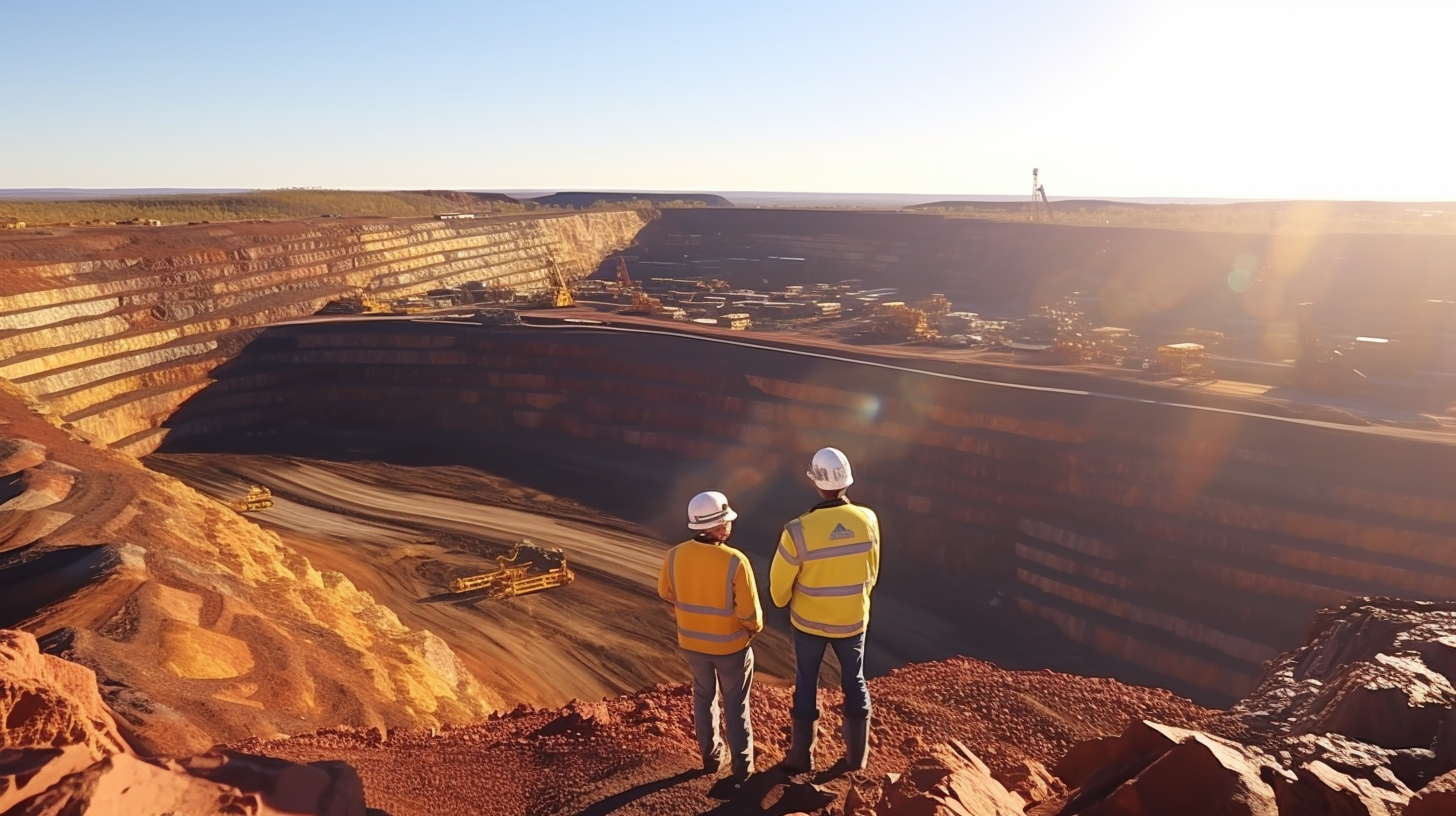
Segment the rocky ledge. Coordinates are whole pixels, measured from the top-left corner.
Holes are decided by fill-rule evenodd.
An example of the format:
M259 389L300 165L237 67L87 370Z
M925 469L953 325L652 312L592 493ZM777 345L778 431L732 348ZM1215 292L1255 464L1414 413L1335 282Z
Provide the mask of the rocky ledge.
M871 681L877 710L869 771L847 774L835 769L837 717L826 713L818 774L789 775L773 765L783 757L788 689L760 684L753 700L761 772L742 784L698 772L687 687L663 686L603 702L575 702L560 710L519 709L475 724L418 730L340 726L289 739L253 739L191 759L165 760L139 756L102 702L90 671L39 652L28 634L0 631L1 808L17 814L366 813L365 802L394 816L441 814L817 813L850 816L1013 816L1433 816L1456 813L1456 763L1451 762L1452 666L1442 660L1456 631L1456 605L1362 598L1319 614L1308 643L1271 663L1256 692L1228 711L1208 711L1160 690L1049 672L1012 672L967 659L910 666ZM835 694L824 693L821 708L837 711Z

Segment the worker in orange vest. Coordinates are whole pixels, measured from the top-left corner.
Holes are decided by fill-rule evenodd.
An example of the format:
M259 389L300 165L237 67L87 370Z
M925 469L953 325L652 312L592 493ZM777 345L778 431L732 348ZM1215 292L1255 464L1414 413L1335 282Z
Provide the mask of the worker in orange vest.
M749 697L755 662L749 640L762 629L762 612L753 573L745 554L727 545L737 515L721 492L707 491L694 496L688 505L688 527L696 532L693 538L670 549L664 561L659 580L659 595L674 605L679 645L692 673L695 726L705 773L716 773L722 766L723 744L719 736L718 692L721 688L732 775L741 780L755 772Z

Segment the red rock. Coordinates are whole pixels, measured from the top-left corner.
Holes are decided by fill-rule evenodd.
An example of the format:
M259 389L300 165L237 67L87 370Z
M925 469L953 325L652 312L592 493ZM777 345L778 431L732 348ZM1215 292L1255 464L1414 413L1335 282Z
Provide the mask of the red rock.
M68 776L45 792L19 805L6 816L169 816L176 813L191 816L232 816L267 813L256 795L244 794L234 788L190 776L126 754L115 754L78 773Z
M1411 799L1404 812L1404 816L1449 816L1456 813L1456 770L1440 776L1424 787Z
M356 771L343 762L322 762L303 765L284 760L231 752L206 754L178 761L176 765L190 775L259 795L265 806L282 812L328 816L364 816L364 786Z
M612 717L609 709L604 702L589 703L573 700L562 711L561 715L540 728L536 733L537 735L548 736L580 731L590 731L612 724Z
M843 812L846 816L856 816L862 812L871 812L868 798L858 785L851 785L845 796Z
M1021 797L1028 805L1048 801L1065 792L1065 788L1060 781L1050 773L1043 764L1035 760L1022 760L1007 770L993 773L993 777L1010 791Z
M1376 787L1366 780L1350 777L1319 760L1302 766L1295 773L1295 779L1282 776L1276 777L1273 783L1280 816L1388 816L1399 813L1408 800L1406 796Z
M953 741L947 745L937 746L930 757L917 760L903 776L892 775L886 782L885 795L873 812L881 816L953 816L1022 816L1024 804L1021 798L1008 791L992 777L986 765L963 744Z
M78 744L55 748L13 749L0 750L0 813L7 813L12 806L45 790L67 776L87 768L94 760L88 747Z
M90 669L40 652L33 635L22 631L0 630L0 731L0 747L13 749L85 747L89 763L113 754L130 751L98 691L95 674Z
M27 439L0 438L0 476L7 476L28 468L34 467L46 461L46 447Z
M1414 654L1397 656L1377 654L1369 662L1355 665L1326 688L1311 706L1316 711L1298 730L1304 733L1338 733L1379 746L1395 749L1411 747L1426 748L1430 746L1443 720L1456 702L1456 691L1445 677L1426 666L1420 657Z
M1281 773L1266 757L1235 743L1205 734L1195 732L1104 798L1083 809L1066 811L1093 816L1272 816L1279 816L1274 791L1260 776Z
M1075 745L1055 765L1054 774L1069 787L1079 789L1072 797L1072 807L1102 799L1127 780L1135 776L1175 747L1190 740L1197 732L1143 720L1131 723L1119 736L1092 739Z

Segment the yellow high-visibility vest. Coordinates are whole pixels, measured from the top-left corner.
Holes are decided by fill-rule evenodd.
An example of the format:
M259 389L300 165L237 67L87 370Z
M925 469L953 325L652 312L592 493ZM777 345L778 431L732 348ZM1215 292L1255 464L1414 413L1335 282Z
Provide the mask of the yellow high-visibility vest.
M805 633L831 637L849 637L865 631L869 618L871 592L878 576L880 553L880 535L877 517L872 510L840 499L824 502L785 525L770 572L772 598L777 607L789 606L791 623Z
M659 580L659 596L674 604L680 647L689 651L718 655L731 654L746 647L751 637L762 629L762 612L752 571L747 558L741 551L725 545L691 540L672 547L664 561Z

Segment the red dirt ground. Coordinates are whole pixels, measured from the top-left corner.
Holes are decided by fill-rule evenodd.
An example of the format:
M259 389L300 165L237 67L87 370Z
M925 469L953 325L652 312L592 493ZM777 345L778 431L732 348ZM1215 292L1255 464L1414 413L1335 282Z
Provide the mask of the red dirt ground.
M436 732L333 730L276 741L250 740L234 748L303 762L341 758L360 770L370 806L394 816L444 816L448 814L652 814L833 812L853 782L900 771L938 741L960 739L996 770L1008 769L1019 760L1031 758L1050 765L1076 741L1117 733L1135 717L1187 727L1223 730L1222 715L1163 690L1127 686L1110 679L1077 677L1048 671L1010 673L983 662L962 658L939 663L912 665L870 681L875 710L870 767L864 774L833 777L823 772L791 778L774 768L786 750L790 689L757 684L753 698L758 774L742 786L699 773L689 690L685 685L662 686L602 703L576 703L563 710L519 711L488 722ZM838 692L821 690L822 732L817 761L825 767L842 754Z

